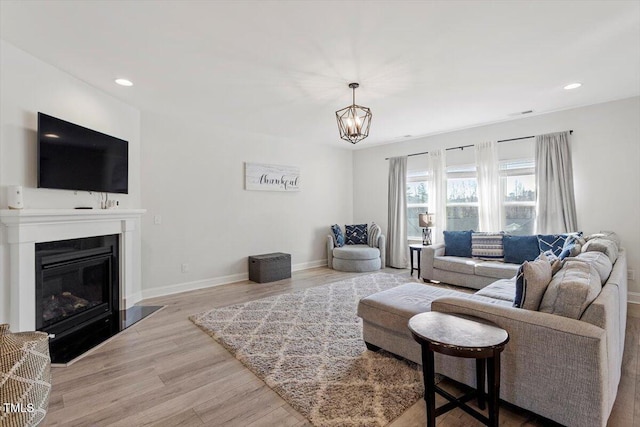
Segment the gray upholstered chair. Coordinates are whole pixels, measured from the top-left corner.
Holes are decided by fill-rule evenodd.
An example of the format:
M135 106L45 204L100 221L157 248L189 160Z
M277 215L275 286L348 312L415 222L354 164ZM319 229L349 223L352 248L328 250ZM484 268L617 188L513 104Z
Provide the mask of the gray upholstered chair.
M385 249L386 241L385 236L381 234L378 238L376 246L372 247L364 244L352 245L345 245L341 247L335 247L333 235L327 235L327 245L328 267L336 270L348 272L366 272L378 270L385 267Z

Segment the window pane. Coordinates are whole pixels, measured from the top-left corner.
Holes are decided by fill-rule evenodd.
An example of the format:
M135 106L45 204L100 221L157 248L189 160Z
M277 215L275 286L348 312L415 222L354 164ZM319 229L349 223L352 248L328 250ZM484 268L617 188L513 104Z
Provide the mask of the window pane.
M408 182L407 185L407 204L422 204L426 205L428 203L427 186L427 182Z
M520 176L508 176L505 180L505 196L504 201L508 202L523 201L529 201L534 202L536 199L535 175L522 175Z
M476 178L449 178L447 181L447 203L453 203L478 202L477 191L477 182Z
M426 207L409 207L407 211L407 233L408 237L410 237L422 239L422 229L419 225L418 215L426 212Z
M505 224L506 224L504 231L511 234L518 235L529 235L533 234L535 218L535 206L511 205L506 205L505 208L506 220Z
M478 230L479 226L478 206L447 206L447 223L446 227L448 231Z

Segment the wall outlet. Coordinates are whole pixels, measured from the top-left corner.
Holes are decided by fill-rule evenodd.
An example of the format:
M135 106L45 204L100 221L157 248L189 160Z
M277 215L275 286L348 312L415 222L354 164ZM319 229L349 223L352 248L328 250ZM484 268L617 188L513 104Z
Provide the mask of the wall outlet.
M633 281L635 281L635 270L629 269L627 273L628 277L628 280Z
M155 215L154 218L154 224L156 225L160 225L162 223L162 219L161 215Z
M185 263L181 264L181 272L183 273L187 273L189 270L189 265Z

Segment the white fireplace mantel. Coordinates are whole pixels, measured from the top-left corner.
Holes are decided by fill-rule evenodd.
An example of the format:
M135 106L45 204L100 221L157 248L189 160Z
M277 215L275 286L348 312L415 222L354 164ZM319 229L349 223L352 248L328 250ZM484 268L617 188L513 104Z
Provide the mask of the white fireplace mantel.
M120 309L127 309L140 299L141 283L140 238L140 218L147 211L142 209L111 209L107 210L87 209L25 209L21 210L0 210L0 220L3 230L3 245L8 250L7 267L9 274L4 276L4 280L8 280L10 304L8 317L11 323L11 329L15 331L35 330L35 244L38 243L114 234L119 235L120 297Z

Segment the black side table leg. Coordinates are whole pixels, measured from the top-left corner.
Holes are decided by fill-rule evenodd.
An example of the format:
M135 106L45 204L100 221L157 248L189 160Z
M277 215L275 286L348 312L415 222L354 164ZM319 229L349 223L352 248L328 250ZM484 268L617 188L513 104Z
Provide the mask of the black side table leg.
M477 398L478 406L481 410L485 410L485 378L486 366L485 359L476 359L476 375L477 383L476 387L477 391Z
M500 352L495 351L493 357L488 359L487 373L488 375L488 396L489 418L489 426L494 427L498 427L499 419L499 400L500 378Z
M412 247L410 247L410 255L411 271L410 275L412 276L414 269L414 251Z
M419 280L421 273L421 250L417 251L417 277Z
M434 378L435 374L434 369L434 354L428 345L422 345L422 354L423 378L425 389L424 399L426 403L426 409L427 427L436 427L435 401L435 389Z

